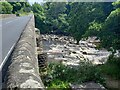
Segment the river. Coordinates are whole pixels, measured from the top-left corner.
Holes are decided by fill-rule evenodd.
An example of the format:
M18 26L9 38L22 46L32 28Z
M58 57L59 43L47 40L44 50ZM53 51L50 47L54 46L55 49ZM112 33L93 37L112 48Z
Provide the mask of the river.
M98 43L100 43L100 41L95 38L97 37L91 37L86 40L81 40L79 43L79 45L76 45L76 41L71 37L65 36L49 35L42 35L43 51L44 52L46 52L48 56L48 62L61 62L66 65L72 65L77 66L82 61L87 61L91 62L91 63L96 65L100 64L104 64L107 60L109 56L112 53L107 51L108 50L102 49L100 50L96 49L96 45L95 42Z

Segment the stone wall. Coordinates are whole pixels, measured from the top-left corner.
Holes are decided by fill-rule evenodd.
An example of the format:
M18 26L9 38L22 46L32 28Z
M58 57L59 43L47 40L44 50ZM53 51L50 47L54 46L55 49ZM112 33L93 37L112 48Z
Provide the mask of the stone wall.
M38 64L39 68L39 72L42 74L46 72L47 70L47 53L45 53L43 52L43 48L42 44L43 46L42 42L42 38L40 34L40 30L36 28L35 30L36 34L36 38L37 50Z
M46 71L47 67L47 53L41 53L43 54L38 54L38 63L40 72L46 72L47 70Z
M17 16L14 14L0 14L0 20L1 18L5 18L12 17L10 18L15 17Z
M40 89L44 89L44 86L41 80L39 73L38 61L36 52L37 52L35 48L37 46L36 41L35 29L34 22L34 16L32 16L32 17L28 23L19 40L11 56L10 61L11 59L11 64L9 65L5 81L5 87L10 88L16 88L14 89L21 88L29 88L34 89L32 88Z

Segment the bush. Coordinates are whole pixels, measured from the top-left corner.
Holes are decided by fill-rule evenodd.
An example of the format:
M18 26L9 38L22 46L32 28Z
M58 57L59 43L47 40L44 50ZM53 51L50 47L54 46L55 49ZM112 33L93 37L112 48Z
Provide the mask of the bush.
M116 79L120 79L120 58L115 57L111 56L110 56L107 62L105 62L107 63L98 68L102 69L101 70L102 73L103 71L103 73L112 77Z
M78 83L78 84L89 81L93 81L98 83L105 84L104 82L104 78L102 76L100 72L100 70L97 70L99 69L95 67L97 66L94 66L90 63L80 63L79 67L75 67L67 66L61 64L57 64L51 63L50 65L49 63L48 70L48 74L44 77L44 81L45 85L49 87L53 87L58 84L60 85L56 86L57 87L61 88L61 87L66 88L70 87L68 85L68 83ZM59 84L58 82L59 80Z
M57 79L55 80L50 83L50 87L48 88L69 88L68 82L65 82Z
M13 9L13 7L10 3L6 2L0 2L0 6L2 6L2 10L0 10L0 13L3 14L11 14Z

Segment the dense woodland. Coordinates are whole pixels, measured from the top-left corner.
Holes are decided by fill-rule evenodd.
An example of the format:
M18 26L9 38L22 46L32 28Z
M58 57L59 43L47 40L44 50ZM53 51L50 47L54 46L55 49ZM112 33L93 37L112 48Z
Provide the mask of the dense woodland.
M105 85L104 80L101 76L101 74L108 75L112 77L120 80L120 57L114 57L114 54L116 50L120 50L120 1L115 1L117 2L66 2L68 3L62 2L49 2L38 4L40 3L35 3L31 5L27 2L4 2L0 3L2 10L0 10L1 15L2 14L15 14L19 16L23 14L34 13L35 19L35 26L39 29L42 34L48 34L67 35L72 36L78 42L75 44L79 44L79 42L82 38L86 38L90 36L97 36L99 40L100 39L101 42L97 49L104 48L105 48L109 50L113 53L109 58L106 64L99 66L91 66L89 63L81 66L77 69L70 68L62 65L49 65L49 71L48 69L49 74L48 76L52 77L51 81L44 81L44 78L43 80L48 87L58 87L58 88L62 87L67 88L69 82L73 82L77 81L81 83L82 82L93 80L100 83ZM50 73L50 69L52 71L54 70L55 72ZM80 79L78 75L82 75ZM65 72L61 71L65 70ZM76 77L71 77L74 76Z
M35 13L35 17L36 17L38 21L38 16L41 20L45 20L41 23L41 27L36 21L36 27L38 27L41 31L41 33L50 33L52 32L56 34L67 34L72 36L79 42L80 39L84 37L93 36L97 36L101 39L102 43L102 46L108 48L112 47L115 49L120 49L120 2L116 2L112 3L111 2L89 3L82 3L78 2L72 3L59 3L55 2L57 3L45 3L42 8L39 5L39 8L41 8L41 12L37 11L38 10L38 6L36 9L37 12L42 13L38 15L37 14L34 10L35 8L34 9L35 4L37 7L37 3L36 2L33 6L33 12ZM40 15L42 16L39 16Z
M117 2L93 2L89 3L79 2L72 3L72 2L67 3L61 2L49 2L45 3L40 6L37 2L32 5L32 9L35 15L36 23L36 27L40 29L41 33L50 33L57 34L70 35L74 37L77 41L77 45L81 38L92 36L97 36L101 41L102 42L100 46L110 49L111 49L111 47L115 49L120 49L120 1L115 1Z
M0 10L0 13L3 14L16 14L17 15L22 14L26 14L30 12L31 12L31 5L27 2L0 2L0 7L3 7L1 9L3 10Z
M104 47L110 49L111 49L111 47L115 49L120 49L120 1L115 1L117 2L86 2L88 3L82 2L67 2L69 3L61 2L50 2L42 3L41 5L37 3L35 3L31 6L28 2L2 2L2 9L0 13L4 13L2 14L9 13L7 14L13 13L18 15L22 13L30 13L32 10L35 16L35 23L36 27L40 29L41 33L46 34L44 33L51 34L49 33L64 35L68 35L73 36L77 41L77 45L82 37L83 38L91 36L97 36L101 41L102 42L100 46L98 47Z

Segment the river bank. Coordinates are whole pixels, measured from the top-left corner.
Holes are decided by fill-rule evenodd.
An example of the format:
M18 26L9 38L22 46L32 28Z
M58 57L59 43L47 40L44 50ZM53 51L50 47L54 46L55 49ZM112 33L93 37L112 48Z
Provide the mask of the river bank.
M112 52L108 52L106 49L102 49L100 50L96 49L96 45L93 43L99 43L100 41L95 37L89 38L86 40L81 40L79 43L79 45L76 45L76 42L72 37L66 36L49 35L42 35L43 45L44 45L43 50L45 52L48 54L48 61L56 61L61 62L66 65L79 65L80 61L88 61L96 65L100 64L104 64L107 60L109 56L111 53Z
M86 40L81 40L79 43L79 45L77 45L75 40L71 37L67 36L63 36L49 35L42 35L43 48L43 52L48 54L48 63L52 63L59 62L61 65L61 63L66 66L75 66L84 67L84 65L80 65L82 61L83 62L89 62L86 68L86 65L85 64L85 68L80 68L80 71L84 70L82 71L85 73L81 73L80 76L83 75L85 75L79 78L86 81L87 80L88 80L88 81L84 83L87 83L89 87L89 85L91 82L89 83L88 77L94 84L94 82L99 82L102 84L107 88L118 88L119 80L112 78L114 77L108 78L109 76L109 74L106 78L106 72L108 72L107 75L115 70L117 70L112 66L114 65L110 65L109 61L108 64L104 64L106 63L108 59L111 54L111 52L110 52L105 49L97 49L97 44L101 43L100 42L96 37L90 37ZM64 75L64 73L67 72L67 73L65 77L65 80L67 76L69 81L70 78L74 78L74 81L77 81L79 77L78 75L76 76L77 72L79 75L79 70L78 70L75 75L71 72L75 72L70 69L69 71L66 71L67 69L67 67L63 68L60 66L60 68L58 63L58 66L54 65L59 69L53 70L51 68L51 72L54 71L58 74L63 75ZM65 86L67 87L69 86L68 83L63 80L64 81L57 81L61 78L54 78L52 82L50 83L54 84L59 83L58 88L60 84L61 86L61 82L67 85ZM50 77L52 76L56 76L57 75L53 73ZM116 77L115 73L118 73L116 72L112 74ZM106 85L103 84L104 83L104 79L105 80ZM89 65L91 66L88 65L89 63L93 65L94 66ZM76 77L69 76L70 75L72 75ZM102 74L104 75L100 76L98 76ZM56 70L60 70L59 72ZM87 78L85 80L85 76ZM116 85L113 83L117 83ZM87 68L88 66L88 69L84 69ZM94 78L94 79L92 78L93 76ZM64 71L65 71L65 72L61 72ZM80 82L78 85L79 86ZM117 66L116 68L118 68ZM111 69L113 68L113 70ZM97 77L96 75L97 73ZM49 75L47 76L49 77ZM58 76L60 77L62 76ZM57 85L56 86L57 88ZM63 78L63 76L62 77Z

